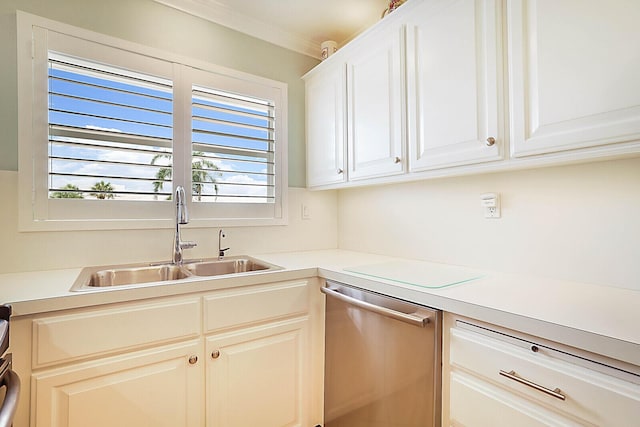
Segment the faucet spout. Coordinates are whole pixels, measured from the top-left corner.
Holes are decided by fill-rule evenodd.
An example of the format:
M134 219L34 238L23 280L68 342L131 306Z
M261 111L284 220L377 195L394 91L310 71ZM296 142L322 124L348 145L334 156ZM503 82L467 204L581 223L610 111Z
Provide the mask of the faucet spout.
M180 225L184 225L188 224L189 220L187 206L185 200L185 194L183 186L177 186L175 193L176 210L175 227L174 241L172 259L172 264L182 264L183 260L183 249L189 249L198 245L194 242L181 241L181 232Z

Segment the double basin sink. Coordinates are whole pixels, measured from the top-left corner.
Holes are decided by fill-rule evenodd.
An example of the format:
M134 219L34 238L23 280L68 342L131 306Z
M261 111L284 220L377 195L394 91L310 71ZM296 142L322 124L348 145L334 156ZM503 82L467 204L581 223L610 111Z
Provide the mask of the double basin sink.
M194 261L186 261L181 264L164 263L160 264L138 264L114 266L88 267L83 269L70 291L79 291L103 288L142 285L160 282L179 281L195 277L213 277L255 272L261 272L281 269L281 267L253 258L244 256L219 259L206 259Z

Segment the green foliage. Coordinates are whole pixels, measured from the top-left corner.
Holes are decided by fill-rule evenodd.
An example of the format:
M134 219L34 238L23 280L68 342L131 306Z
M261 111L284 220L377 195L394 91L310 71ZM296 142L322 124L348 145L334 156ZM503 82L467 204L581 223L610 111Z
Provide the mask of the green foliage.
M204 189L204 184L209 183L213 183L215 193L218 194L217 176L221 176L220 172L211 173L211 171L218 171L219 168L212 162L203 158L204 153L200 152L194 152L192 159L192 191L193 195L197 196L198 200L201 200ZM155 194L159 192L163 189L164 181L172 179L172 169L169 165L159 169L155 176L156 180L153 184ZM167 154L158 154L153 157L151 164L154 165L161 159L171 159L171 155ZM171 196L167 197L170 201Z
M94 191L89 194L101 200L108 199L113 199L116 197L112 193L114 190L113 186L109 183L101 180L92 186L91 190Z
M51 198L64 198L83 199L84 197L78 186L71 184L67 184L60 190L69 190L67 191L56 191L51 194Z

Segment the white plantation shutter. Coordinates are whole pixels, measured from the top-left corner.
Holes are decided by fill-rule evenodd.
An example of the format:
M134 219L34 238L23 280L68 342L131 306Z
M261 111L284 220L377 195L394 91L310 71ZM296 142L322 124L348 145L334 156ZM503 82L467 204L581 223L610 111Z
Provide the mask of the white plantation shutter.
M173 115L172 81L49 52L48 64L49 170L49 198L66 198L73 197L101 199L151 200L169 197L172 192L171 171Z
M272 101L201 87L192 87L192 123L193 195L194 201L235 203L273 203L275 199L275 108Z
M18 16L19 134L20 230L52 230L158 228L173 226L175 210L171 197L176 186L183 186L191 196L188 201L192 226L206 227L285 224L287 195L287 86L283 83L179 56L68 26L20 12Z

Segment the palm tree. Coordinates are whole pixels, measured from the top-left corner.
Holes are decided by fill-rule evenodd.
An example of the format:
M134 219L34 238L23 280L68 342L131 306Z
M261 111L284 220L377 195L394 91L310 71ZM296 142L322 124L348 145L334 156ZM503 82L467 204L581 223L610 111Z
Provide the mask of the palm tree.
M219 167L212 162L204 158L204 152L193 152L192 159L192 193L197 196L199 202L201 200L204 189L204 184L209 182L214 184L214 190L217 196L218 191L217 178L222 175L218 171ZM154 192L157 193L163 188L164 181L170 180L172 176L172 168L169 166L164 166L159 169L155 176L156 180L153 184ZM171 159L171 154L157 154L152 159L150 164L154 165L161 159ZM171 200L171 195L167 198ZM209 172L216 171L214 174Z
M93 192L89 194L101 200L108 199L114 199L115 196L111 192L115 191L113 187L110 183L101 181L94 184L91 189Z
M51 198L66 198L83 199L84 197L78 186L71 184L67 184L60 189L65 191L56 191L52 193Z

